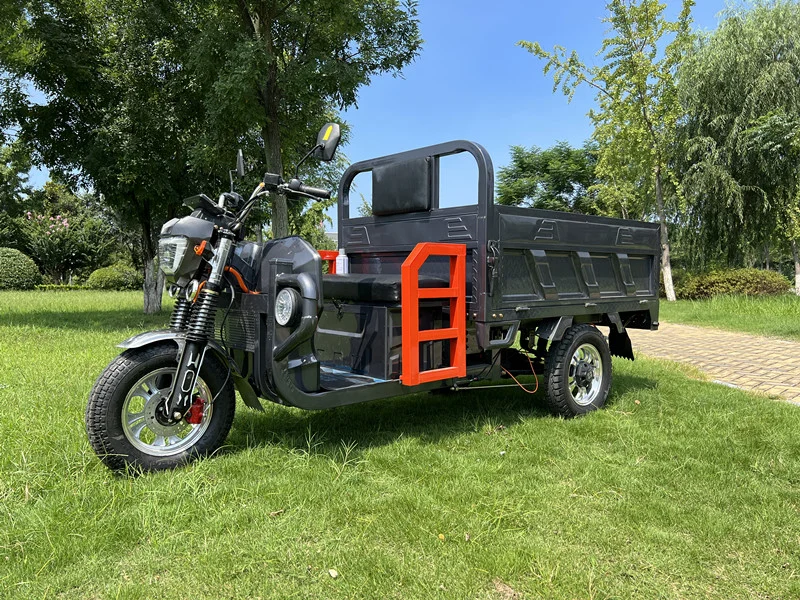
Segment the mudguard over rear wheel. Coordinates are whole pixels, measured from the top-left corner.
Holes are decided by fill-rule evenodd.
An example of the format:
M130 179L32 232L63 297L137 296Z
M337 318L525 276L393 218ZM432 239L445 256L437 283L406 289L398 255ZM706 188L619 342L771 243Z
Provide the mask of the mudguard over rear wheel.
M546 397L548 405L553 412L566 417L578 416L602 407L606 402L612 382L611 357L609 348L605 338L596 327L587 324L573 325L567 330L562 339L552 344L548 353L545 366L546 384L547 390Z
M113 360L99 377L91 391L85 417L90 444L100 459L111 469L121 471L128 469L151 471L168 469L183 465L200 456L207 455L220 447L229 433L235 412L235 395L232 379L228 370L212 352L206 354L194 392L195 403L185 419L175 424L168 424L158 418L156 407L168 394L172 386L177 366L177 347L171 343L127 350Z

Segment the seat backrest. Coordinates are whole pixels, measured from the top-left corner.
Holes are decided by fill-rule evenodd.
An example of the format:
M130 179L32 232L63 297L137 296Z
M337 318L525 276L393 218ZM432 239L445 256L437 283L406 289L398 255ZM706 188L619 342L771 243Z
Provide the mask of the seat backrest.
M430 156L401 162L396 162L373 168L372 173L372 213L376 216L386 216L414 212L431 211L433 203L433 171L432 166L433 160Z

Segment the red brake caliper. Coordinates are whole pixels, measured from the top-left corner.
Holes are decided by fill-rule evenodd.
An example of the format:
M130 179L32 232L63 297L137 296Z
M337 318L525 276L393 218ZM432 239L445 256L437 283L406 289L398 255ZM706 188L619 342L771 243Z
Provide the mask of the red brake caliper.
M200 424L202 420L204 410L205 402L200 396L196 396L194 401L184 418L186 422L193 425Z

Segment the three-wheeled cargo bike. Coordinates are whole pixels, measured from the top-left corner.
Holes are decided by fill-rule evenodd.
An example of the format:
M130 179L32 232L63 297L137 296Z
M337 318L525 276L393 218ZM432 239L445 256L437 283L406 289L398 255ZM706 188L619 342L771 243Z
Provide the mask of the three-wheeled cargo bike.
M409 394L462 387L476 381L534 372L543 375L546 401L557 414L575 416L604 406L611 384L611 355L634 359L627 328L658 328L659 238L656 224L498 205L494 203L493 163L484 148L472 142L455 141L353 164L344 174L338 189L338 245L346 253L349 273L335 272L334 253L321 253L298 236L258 243L245 240L244 221L259 197L276 190L294 196L321 198L329 193L269 173L247 202L235 193L223 194L217 203L202 195L186 200L192 215L165 223L160 238L161 265L175 300L169 329L140 334L119 344L125 350L102 372L91 393L85 416L89 438L99 457L112 469L140 468L146 470L170 468L219 448L230 430L235 408L234 386L247 406L261 410L260 397L284 405L314 410ZM446 208L439 205L440 158L466 152L478 163L478 189L476 205ZM372 216L351 216L351 187L357 174L372 173ZM322 129L313 154L329 161L338 143L339 127L331 123ZM596 326L608 326L607 339Z

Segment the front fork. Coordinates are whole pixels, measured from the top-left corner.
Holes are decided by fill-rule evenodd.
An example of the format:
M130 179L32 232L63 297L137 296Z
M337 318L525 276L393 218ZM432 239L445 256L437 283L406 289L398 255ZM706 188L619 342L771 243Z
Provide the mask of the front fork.
M206 283L199 292L190 316L184 346L179 359L177 372L169 395L162 407L162 417L169 423L180 421L190 409L194 401L193 393L208 346L208 339L213 338L216 306L222 287L223 272L233 246L234 235L228 231L220 233L219 243L211 260L211 272Z

